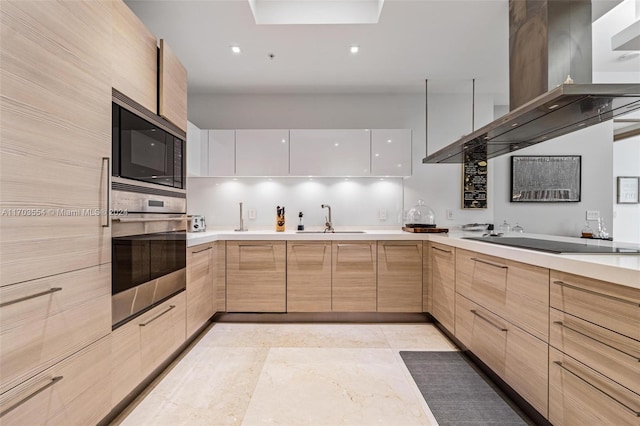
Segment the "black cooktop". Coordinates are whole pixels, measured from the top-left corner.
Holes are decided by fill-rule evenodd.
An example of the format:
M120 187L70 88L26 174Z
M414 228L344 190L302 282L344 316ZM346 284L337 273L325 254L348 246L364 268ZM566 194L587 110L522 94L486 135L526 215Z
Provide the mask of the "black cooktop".
M586 244L557 241L515 237L463 237L466 239L513 247L521 248L557 254L631 254L640 255L640 250L637 249Z

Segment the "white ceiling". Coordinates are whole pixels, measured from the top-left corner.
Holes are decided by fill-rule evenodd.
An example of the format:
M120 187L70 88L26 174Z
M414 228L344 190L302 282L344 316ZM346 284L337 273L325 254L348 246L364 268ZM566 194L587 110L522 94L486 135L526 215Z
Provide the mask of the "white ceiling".
M125 0L131 8L157 37L166 39L189 71L189 93L424 93L424 80L429 78L429 92L471 93L471 79L476 78L476 94L492 94L496 105L508 105L508 0L385 0L378 24L256 25L248 0ZM640 58L624 61L618 59L622 53L611 51L611 36L636 19L636 5L640 0L592 0L596 20L593 27L594 82L624 82L637 73L640 82ZM350 55L348 48L354 44L361 46L359 55ZM243 54L235 55L230 52L230 45L240 45Z

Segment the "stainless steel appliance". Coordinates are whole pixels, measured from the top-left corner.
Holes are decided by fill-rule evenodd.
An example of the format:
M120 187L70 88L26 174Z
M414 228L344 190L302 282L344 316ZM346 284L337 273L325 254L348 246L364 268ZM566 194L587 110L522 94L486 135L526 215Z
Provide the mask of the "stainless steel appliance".
M112 157L113 161L112 176L121 178L149 183L164 187L184 189L185 147L186 134L165 119L150 112L118 92L114 90L112 100Z
M207 229L206 228L205 216L194 215L189 217L189 232L203 232Z
M507 246L545 252L556 254L610 254L619 255L623 254L640 255L640 250L632 248L622 247L611 245L602 245L583 243L577 243L561 241L547 240L518 237L507 237L503 238L491 237L463 237L466 239Z
M124 190L116 182L112 195L112 209L115 214L122 212L123 216L113 216L112 245L112 325L114 329L185 289L186 285L186 198L144 193L153 190L150 186L128 187Z

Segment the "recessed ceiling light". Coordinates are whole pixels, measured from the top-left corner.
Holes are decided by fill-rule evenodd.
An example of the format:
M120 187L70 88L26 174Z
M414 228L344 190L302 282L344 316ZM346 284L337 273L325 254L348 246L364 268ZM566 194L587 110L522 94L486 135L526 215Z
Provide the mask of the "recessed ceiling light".
M350 46L350 53L353 54L357 54L359 51L359 46L357 45L354 45Z
M241 52L241 50L239 46L233 45L231 46L230 46L232 53L236 54L240 54Z
M334 146L337 147L339 146L339 143L335 142L337 143L334 143Z
M286 143L286 139L282 139L281 141L282 143Z
M379 157L379 153L375 153L375 157Z
M387 143L392 143L392 141L393 140L389 139L388 138Z

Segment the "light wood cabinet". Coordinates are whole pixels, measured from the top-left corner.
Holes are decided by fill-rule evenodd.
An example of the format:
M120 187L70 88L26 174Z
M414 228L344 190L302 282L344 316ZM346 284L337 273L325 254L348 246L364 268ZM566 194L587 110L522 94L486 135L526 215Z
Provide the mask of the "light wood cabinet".
M109 372L110 368L111 336L106 336L20 384L0 396L0 408L2 425L86 425L97 424L111 409Z
M423 241L423 291L422 295L423 301L423 312L432 312L433 305L431 295L433 294L432 281L432 271L431 260L428 241Z
M330 241L288 241L287 246L287 312L331 312L332 307L331 294L331 263L332 249Z
M589 278L551 270L551 288L550 303L551 307L583 319L636 340L640 341L640 289L633 288L614 284Z
M187 336L191 336L215 314L215 289L214 287L215 275L214 243L209 243L187 248L187 272L186 295L186 326Z
M432 301L433 308L431 313L446 329L452 333L455 331L455 276L456 272L455 263L455 258L456 248L431 241L429 249L431 260Z
M174 124L180 129L187 132L187 71L164 39L160 39L159 60L159 70L158 74L159 78L159 87L158 91L159 95L159 109L158 114Z
M136 318L118 328L112 333L111 374L111 380L113 384L112 397L112 406L117 404L185 342L186 338L186 301L185 292L181 292Z
M552 308L550 318L550 345L626 387L640 395L640 342L587 321Z
M111 333L111 265L103 265L0 288L0 369L2 380L1 393L95 341Z
M226 312L226 241L216 241L213 246L214 270L215 303L215 312Z
M636 426L640 425L640 396L585 365L555 349L550 347L549 366L549 421L555 425L625 425Z
M227 241L227 259L226 302L227 312L286 312L286 241Z
M236 174L240 176L287 176L289 173L289 129L274 129L236 129Z
M377 176L410 176L412 173L412 146L411 129L373 129L371 132L371 174Z
M461 249L456 249L456 291L508 320L544 341L548 341L549 313L549 273L548 269Z
M206 176L231 176L235 175L235 163L236 159L235 150L235 130L208 130L207 161Z
M377 268L376 241L333 241L332 246L332 312L373 312L377 311L376 282Z
M2 218L0 222L0 282L2 286L109 263L111 259L110 228L106 228L107 218L104 214L83 214L108 209L107 196L109 189L111 138L111 2L80 2L74 3L14 1L1 1L2 41L0 48L2 59L2 83L0 87L0 183Z
M369 129L343 129L339 130L321 129L290 129L290 171L293 176L370 176L370 146L371 138Z
M378 241L377 247L378 261L377 283L378 287L377 294L377 312L422 312L422 299L423 295L422 268L423 256L422 249L423 241Z
M456 297L456 337L498 375L535 408L545 416L547 415L548 399L548 347L547 343L533 336L490 311L459 294Z
M153 113L157 113L158 99L158 56L157 39L122 0L110 1L113 16L112 21L112 47L110 61L110 66L113 88L135 101Z

